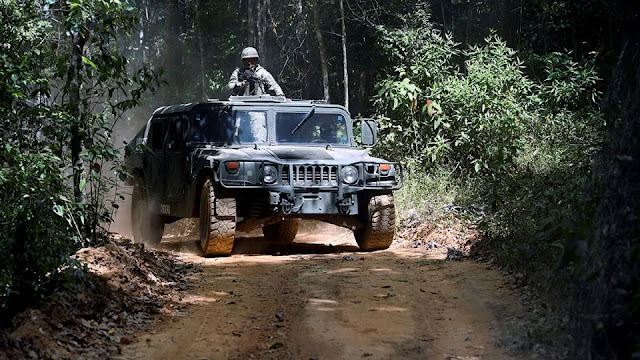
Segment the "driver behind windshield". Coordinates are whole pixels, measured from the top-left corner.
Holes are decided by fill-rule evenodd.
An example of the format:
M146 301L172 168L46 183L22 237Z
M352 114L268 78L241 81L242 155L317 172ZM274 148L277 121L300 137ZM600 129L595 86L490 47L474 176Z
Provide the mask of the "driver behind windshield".
M296 127L304 117L305 113L278 113L276 116L276 135L278 143L317 143L336 144L340 145L344 144L348 144L348 138L344 116L337 114L329 114L315 113L296 130Z

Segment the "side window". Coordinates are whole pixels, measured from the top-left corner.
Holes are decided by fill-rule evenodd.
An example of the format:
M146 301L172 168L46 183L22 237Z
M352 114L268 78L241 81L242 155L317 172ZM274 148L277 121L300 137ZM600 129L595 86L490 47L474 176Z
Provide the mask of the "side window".
M171 119L170 123L169 136L169 144L171 144L171 150L180 150L184 148L186 141L187 130L188 124L188 119L183 116L177 117Z
M150 138L151 144L151 149L155 151L162 150L163 140L162 122L160 121L154 121L156 122L152 122L150 132L151 140Z
M145 126L138 132L132 141L130 145L134 152L141 153L142 149L140 145L144 144L144 140L145 140L144 136L145 134L146 126Z
M267 133L266 112L262 111L239 111L236 113L235 124L235 137L242 143L267 143Z

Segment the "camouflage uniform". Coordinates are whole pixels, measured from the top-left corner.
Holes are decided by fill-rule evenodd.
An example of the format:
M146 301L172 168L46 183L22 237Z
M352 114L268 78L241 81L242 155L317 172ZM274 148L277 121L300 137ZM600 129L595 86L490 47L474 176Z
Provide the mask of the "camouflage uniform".
M268 94L268 91L272 91L276 96L284 96L282 89L270 73L264 68L258 64L255 69L255 76L262 81L256 82L249 82L244 88L242 85L242 80L240 80L240 73L246 69L236 68L233 72L227 87L232 91L233 95L264 95Z

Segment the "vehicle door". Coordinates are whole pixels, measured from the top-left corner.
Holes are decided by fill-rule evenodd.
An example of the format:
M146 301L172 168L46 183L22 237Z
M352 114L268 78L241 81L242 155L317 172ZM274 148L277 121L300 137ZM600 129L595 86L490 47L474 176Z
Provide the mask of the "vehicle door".
M155 194L154 198L158 198L158 195L162 196L163 184L163 165L165 154L164 145L166 138L168 128L164 123L166 122L161 118L155 118L151 120L149 133L148 146L147 151L145 151L144 171L145 175L145 181L147 188L148 194Z
M164 193L167 201L174 202L182 201L184 197L186 184L187 173L186 146L189 122L187 116L182 115L171 118L167 123L169 128L167 140L165 144L165 150Z

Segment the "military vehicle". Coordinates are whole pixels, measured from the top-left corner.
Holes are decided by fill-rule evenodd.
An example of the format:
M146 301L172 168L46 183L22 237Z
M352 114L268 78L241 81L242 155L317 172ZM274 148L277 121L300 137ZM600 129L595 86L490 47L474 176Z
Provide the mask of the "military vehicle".
M313 219L345 227L353 231L359 246L364 252L389 248L395 233L395 211L392 191L402 186L402 168L400 164L369 156L366 151L357 149L353 131L353 122L360 123L362 146L373 146L377 139L377 124L372 119L352 120L345 107L314 101L290 101L283 97L262 96L232 96L228 101L212 100L206 102L160 107L127 147L125 162L131 175L127 181L133 188L131 213L134 239L151 245L160 242L165 224L184 218L199 218L200 242L204 256L223 256L231 254L236 231L246 232L262 227L265 241L289 243L294 240L301 219Z

